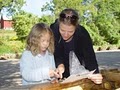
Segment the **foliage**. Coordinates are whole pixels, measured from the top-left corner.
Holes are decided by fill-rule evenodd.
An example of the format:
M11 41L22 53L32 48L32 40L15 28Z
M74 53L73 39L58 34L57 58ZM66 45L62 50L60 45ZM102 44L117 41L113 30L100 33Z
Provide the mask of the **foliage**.
M18 40L20 40L24 42L33 25L40 22L43 22L49 25L52 23L50 22L54 20L53 19L52 15L45 16L45 15L40 18L30 13L29 13L22 11L18 13L14 16L13 15L14 24L13 22L14 30L15 30L18 37Z
M0 0L0 13L1 11L1 10L5 9L9 12L7 13L13 14L13 16L14 24L13 22L14 31L6 31L0 30L0 53L22 51L24 48L24 42L30 30L34 24L40 22L44 22L48 24L49 25L54 22L55 19L58 18L59 13L64 9L67 8L72 8L78 11L78 12L80 16L80 24L84 26L87 29L91 36L93 41L93 44L99 46L103 46L113 44L113 45L116 44L120 47L120 0L53 0L49 3L47 3L43 6L42 11L50 11L53 13L50 15L44 15L40 18L30 13L29 13L22 11L21 12L21 8L25 2L23 1L25 0Z
M0 14L1 12L1 11L5 9L7 12L7 13L12 14L19 11L24 4L26 2L23 0L0 0Z
M76 10L77 10L80 15L80 24L84 26L89 32L93 40L93 44L95 45L110 44L117 44L119 43L120 33L120 4L120 0L72 0L74 1L68 0L53 0L49 3L45 3L47 4L43 6L42 11L47 11L47 10L51 11L53 15L57 18L59 13L64 9L67 8L72 8Z
M54 22L55 18L54 15L43 15L40 19L39 17L39 21L42 22L43 22L49 25L53 22Z
M24 43L23 43L20 41L18 41L14 39L11 38L16 37L17 37L15 32L10 30L1 30L0 33L0 56L1 54L10 53L21 52L24 48ZM8 39L8 37L9 37L9 38Z
M115 12L116 13L120 13L120 1L116 0L102 0L104 1L99 1L99 3L97 3L97 8L99 12L98 13L98 14L95 18L95 22L96 26L98 26L100 33L101 36L106 38L104 40L109 43L112 44L117 44L119 40L120 36L119 29L120 31L120 26L119 28L120 23L117 18L120 17L120 16L116 16Z
M19 41L2 41L0 39L0 42L2 42L1 46L0 44L0 55L3 54L7 53L11 53L22 52L24 48L23 49L24 45L24 44ZM11 45L11 43L12 43L12 44Z
M96 27L94 23L87 23L89 24L85 25L85 27L88 31L89 32L92 39L94 45L102 45L108 43L103 40L105 38L101 37L100 37L98 29L98 27Z
M18 37L18 40L24 41L28 34L30 30L35 23L39 22L39 21L38 17L33 15L29 13L27 13L23 11L19 12L21 13L17 13L14 17L13 15L13 19L14 23L13 22L14 30L15 30Z
M12 39L16 37L17 38L16 34L17 33L12 30L0 30L0 39L4 41L4 40L8 40Z

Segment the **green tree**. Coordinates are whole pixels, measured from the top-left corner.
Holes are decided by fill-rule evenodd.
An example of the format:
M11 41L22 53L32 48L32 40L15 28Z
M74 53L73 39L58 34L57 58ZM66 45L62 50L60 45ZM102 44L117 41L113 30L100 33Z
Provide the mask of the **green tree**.
M120 29L120 26L119 28L120 23L118 19L119 17L120 19L120 14L119 16L120 10L120 1L118 0L100 0L102 1L97 1L96 5L97 9L97 11L98 15L95 17L94 18L96 26L99 28L100 35L105 38L104 39L104 40L109 43L112 44L117 44L119 41L120 35L120 31L119 33Z
M69 0L53 0L49 3L45 3L47 4L43 6L42 11L48 11L48 10L52 12L53 15L55 15L55 17L58 17L58 14L65 8L73 8L79 11L79 10L83 11L80 9L83 9L83 6L81 5L83 1L84 0L73 0L75 1ZM81 12L81 14L82 14L82 13Z
M23 0L0 0L0 14L1 12L1 11L5 9L8 13L9 14L11 14L22 9L20 8L24 5L25 1Z
M50 10L52 13L53 15L54 13L55 17L58 17L58 14L65 8L72 8L78 11L78 12L80 16L80 24L84 25L85 27L89 32L92 37L94 45L98 44L100 45L104 43L102 40L104 39L101 37L100 38L98 27L96 27L92 20L93 20L92 16L93 12L95 16L97 13L96 9L94 5L95 4L90 4L90 2L89 2L90 0L86 1L88 0L84 1L86 0L73 0L75 1L67 0L54 0L49 3L45 3L47 4L43 6L42 11L45 11Z
M27 13L23 11L19 12L21 13L17 13L14 17L13 15L14 24L13 22L14 30L15 30L19 40L24 41L28 34L30 30L34 24L39 22L39 18L38 17L33 15L29 13Z
M60 12L62 10L66 8L71 8L75 9L79 12L80 16L80 24L86 27L90 34L91 35L95 45L97 44L97 45L109 43L110 44L117 44L119 42L120 34L120 26L119 28L120 22L120 0L72 0L53 0L49 3L45 3L47 4L43 6L42 11L47 11L47 10L51 11L54 16L54 17L58 17L58 15Z
M40 20L38 21L43 22L49 25L53 22L54 22L55 18L51 15L44 15L40 18L38 19Z
M29 13L22 11L18 13L17 13L13 16L14 24L13 22L14 30L15 30L19 40L23 42L25 41L27 36L28 36L28 34L30 31L33 25L39 22L43 22L49 25L50 25L50 24L53 20L51 15L46 16L48 15L44 16L46 15L44 15L40 18L30 13Z

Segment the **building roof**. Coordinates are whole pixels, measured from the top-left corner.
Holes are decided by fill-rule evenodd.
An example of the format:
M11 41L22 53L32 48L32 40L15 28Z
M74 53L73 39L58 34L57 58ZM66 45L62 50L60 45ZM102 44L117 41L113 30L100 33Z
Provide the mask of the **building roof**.
M4 20L12 20L12 16L10 16L0 15L1 18L0 19L1 20L2 17L3 19Z

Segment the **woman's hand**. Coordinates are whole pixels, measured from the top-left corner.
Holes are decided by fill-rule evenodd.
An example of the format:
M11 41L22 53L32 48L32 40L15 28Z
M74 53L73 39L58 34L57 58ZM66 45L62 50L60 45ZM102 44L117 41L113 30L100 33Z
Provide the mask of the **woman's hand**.
M56 70L56 71L59 75L59 78L62 78L63 77L62 73L63 74L65 70L65 68L63 64L60 64Z
M103 79L102 75L100 73L98 74L90 74L88 78L89 79L90 79L96 84L101 84L102 83L102 79Z

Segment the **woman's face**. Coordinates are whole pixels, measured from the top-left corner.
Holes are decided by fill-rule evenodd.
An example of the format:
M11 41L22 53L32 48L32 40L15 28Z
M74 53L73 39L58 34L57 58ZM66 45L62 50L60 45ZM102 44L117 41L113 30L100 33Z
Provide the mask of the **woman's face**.
M61 22L60 22L59 26L59 30L62 37L65 41L67 41L71 39L75 31L75 26L71 25L67 25Z

